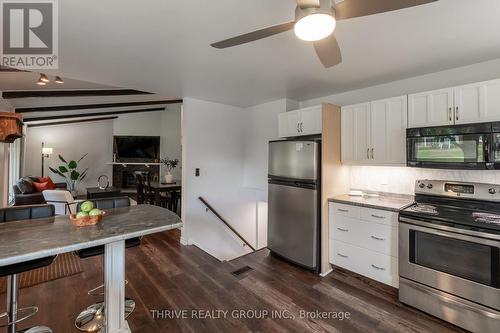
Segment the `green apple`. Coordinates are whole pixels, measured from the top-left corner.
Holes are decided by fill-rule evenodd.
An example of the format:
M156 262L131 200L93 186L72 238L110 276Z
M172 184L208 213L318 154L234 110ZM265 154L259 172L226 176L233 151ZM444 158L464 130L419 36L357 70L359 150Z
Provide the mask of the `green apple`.
M76 218L81 218L88 217L89 215L89 213L82 211L80 211L76 216Z
M97 216L102 215L102 211L99 209L95 208L91 210L88 214L90 216Z
M89 212L94 209L94 204L90 201L86 201L82 203L80 207L81 211L89 213L87 212Z

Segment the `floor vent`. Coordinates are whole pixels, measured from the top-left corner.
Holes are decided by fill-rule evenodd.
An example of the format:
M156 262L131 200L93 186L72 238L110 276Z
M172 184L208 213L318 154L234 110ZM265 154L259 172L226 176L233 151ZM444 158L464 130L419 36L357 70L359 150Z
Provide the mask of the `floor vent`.
M232 272L231 274L238 277L239 276L243 275L243 274L248 272L254 269L248 266L244 266L244 267L238 269Z

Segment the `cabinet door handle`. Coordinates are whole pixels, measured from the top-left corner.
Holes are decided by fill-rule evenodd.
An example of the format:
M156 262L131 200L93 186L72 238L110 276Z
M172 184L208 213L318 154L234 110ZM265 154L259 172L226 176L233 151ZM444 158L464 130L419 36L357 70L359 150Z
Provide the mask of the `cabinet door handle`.
M370 154L369 156L370 150L370 148L367 148L367 159L370 159Z
M341 208L337 209L337 211L346 213L349 212L347 209L339 209Z
M300 129L302 133L303 131L303 124L301 121L300 125Z
M300 133L300 123L297 123L297 132Z
M374 159L374 148L372 148L371 151L371 158Z
M448 111L449 117L449 118L450 123L453 119L452 115L453 109L452 107L449 107L449 113Z
M380 267L373 264L371 265L374 269L381 270L385 270L385 268Z
M373 214L371 216L375 218L382 219L386 218L384 217L386 216L382 216Z
M350 230L346 229L337 227L339 228L336 228L340 231L344 232L348 232Z
M386 240L384 238L380 238L372 235L371 238L375 240L382 241Z
M459 106L456 106L455 113L456 119L458 122L459 118Z
M337 255L343 258L348 258L348 256L340 253L337 253Z

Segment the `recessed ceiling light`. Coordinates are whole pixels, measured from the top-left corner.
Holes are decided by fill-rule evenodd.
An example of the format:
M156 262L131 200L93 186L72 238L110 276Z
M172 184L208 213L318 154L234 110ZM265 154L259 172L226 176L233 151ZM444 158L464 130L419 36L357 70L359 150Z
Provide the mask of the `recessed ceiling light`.
M64 84L64 83L63 79L59 76L56 76L55 78L55 82L59 84Z
M47 75L42 73L41 72L39 81L42 81L46 83L50 82L50 81L47 76Z
M37 85L44 86L46 85L46 81L45 83L41 78L37 81Z

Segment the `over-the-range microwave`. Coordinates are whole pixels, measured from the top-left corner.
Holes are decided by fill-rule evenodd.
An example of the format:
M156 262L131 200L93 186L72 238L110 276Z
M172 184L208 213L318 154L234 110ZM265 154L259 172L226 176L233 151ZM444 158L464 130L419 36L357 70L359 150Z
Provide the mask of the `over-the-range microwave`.
M454 125L434 127L416 128L407 129L407 166L414 167L449 169L467 169L471 170L500 169L500 122L492 122L488 123L483 123L463 125Z

